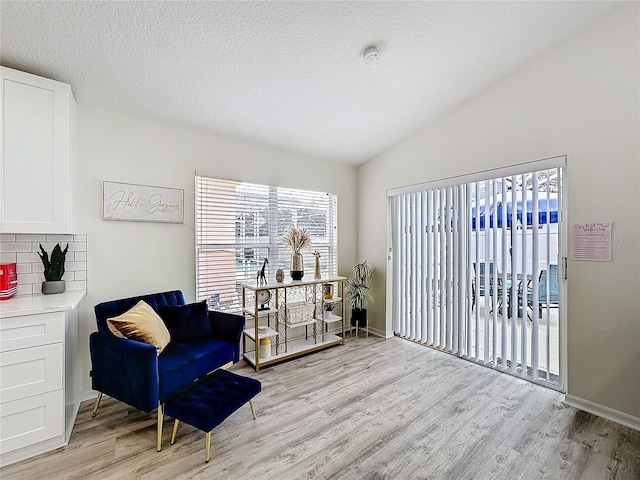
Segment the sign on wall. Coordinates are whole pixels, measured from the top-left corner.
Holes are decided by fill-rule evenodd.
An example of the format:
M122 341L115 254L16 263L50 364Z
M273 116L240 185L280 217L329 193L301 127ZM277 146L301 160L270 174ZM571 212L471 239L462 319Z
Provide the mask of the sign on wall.
M107 220L160 222L173 223L184 223L184 190L172 188L103 181L103 210L102 219Z
M571 227L571 260L594 261L611 261L611 223L587 223L585 224L573 224Z

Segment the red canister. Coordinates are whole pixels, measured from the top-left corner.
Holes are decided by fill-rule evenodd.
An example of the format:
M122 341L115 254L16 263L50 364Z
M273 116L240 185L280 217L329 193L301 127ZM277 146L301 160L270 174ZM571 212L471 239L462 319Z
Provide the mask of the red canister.
M0 264L0 300L9 298L15 294L17 290L17 282L16 263L10 263L6 264Z

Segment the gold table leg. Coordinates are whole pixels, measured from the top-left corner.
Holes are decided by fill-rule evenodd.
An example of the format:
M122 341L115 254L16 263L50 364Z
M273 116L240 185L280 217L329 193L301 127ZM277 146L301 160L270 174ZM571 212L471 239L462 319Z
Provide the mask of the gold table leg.
M254 419L256 418L256 414L254 405L253 400L252 398L250 401L249 399L249 404L253 418Z

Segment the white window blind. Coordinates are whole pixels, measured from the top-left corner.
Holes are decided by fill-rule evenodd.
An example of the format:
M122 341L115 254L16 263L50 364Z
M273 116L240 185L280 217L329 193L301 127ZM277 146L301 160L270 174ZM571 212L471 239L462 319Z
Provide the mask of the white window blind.
M308 229L312 239L312 247L302 252L304 259L305 277L313 276L315 262L314 251L319 251L322 276L337 275L337 196L333 194L240 182L195 175L196 245L196 295L199 300L207 299L211 308L233 311L241 309L241 283L256 282L256 273L262 268L264 257L269 258L266 272L269 283L275 281L275 272L279 267L285 270L285 279L289 277L291 249L283 242L282 237L291 226Z
M389 291L394 332L398 335L534 381L560 385L559 314L559 268L562 237L560 233L564 156L504 170L507 175L497 176L495 171L454 179L448 184L442 181L390 191L392 281Z

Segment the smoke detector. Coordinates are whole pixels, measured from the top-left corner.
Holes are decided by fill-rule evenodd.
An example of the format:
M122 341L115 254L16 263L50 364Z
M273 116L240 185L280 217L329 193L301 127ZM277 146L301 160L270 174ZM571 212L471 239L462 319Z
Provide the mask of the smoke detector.
M365 65L371 65L377 63L379 60L379 52L377 48L373 46L369 46L363 51L362 56L362 60Z

